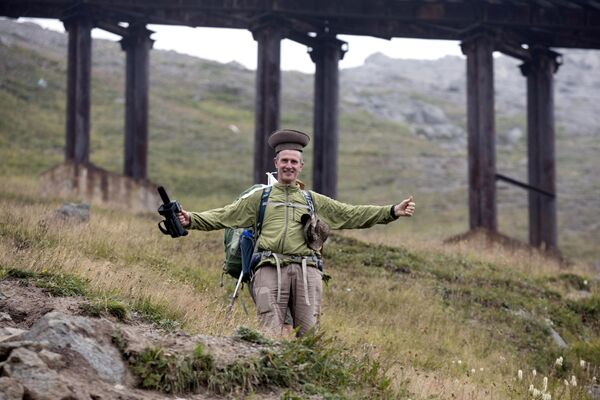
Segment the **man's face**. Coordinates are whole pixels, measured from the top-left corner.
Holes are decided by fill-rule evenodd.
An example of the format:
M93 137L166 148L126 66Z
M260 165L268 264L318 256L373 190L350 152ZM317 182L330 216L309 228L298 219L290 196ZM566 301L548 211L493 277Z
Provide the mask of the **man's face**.
M279 182L285 184L294 184L297 178L304 165L301 152L296 150L283 150L279 152L275 158L275 166L277 170L277 177Z

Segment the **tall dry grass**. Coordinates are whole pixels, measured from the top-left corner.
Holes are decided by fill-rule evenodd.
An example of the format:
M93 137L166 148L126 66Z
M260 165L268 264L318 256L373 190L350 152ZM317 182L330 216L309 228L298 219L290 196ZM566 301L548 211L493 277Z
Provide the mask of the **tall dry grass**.
M205 233L192 232L188 237L174 240L160 234L156 228L159 217L152 214L131 214L93 205L89 223L74 223L57 220L52 215L62 202L56 199L39 199L34 180L8 180L4 193L0 195L0 267L29 269L33 271L69 273L88 280L91 290L99 297L122 299L134 306L152 304L161 307L167 317L180 321L187 331L218 335L229 335L239 324L258 328L250 298L243 292L242 299L249 306L250 316L245 315L239 302L230 314L225 312L234 279L226 278L227 288L219 288L223 249L221 232ZM502 342L491 342L490 327L482 321L467 318L460 308L449 307L437 292L432 280L407 277L380 269L351 265L344 270L332 271L334 279L324 293L322 325L325 330L359 353L365 350L392 368L387 372L398 388L408 388L412 399L504 399L515 398L509 387L515 384L516 370L528 368L520 355ZM397 234L384 229L344 232L349 236L372 243L407 248L418 254L432 254L494 264L498 268L535 277L557 276L566 270L587 276L591 270L583 264L565 265L534 252L504 248L478 240L449 244L410 234L410 221L397 221Z
M563 259L555 257L539 250L527 248L526 243L522 243L522 246L508 246L501 242L491 241L483 235L473 235L466 240L446 241L446 239L452 239L452 235L437 235L433 236L420 234L416 236L411 231L419 221L401 221L394 226L384 229L364 231L345 231L343 235L363 241L395 247L399 246L423 253L437 253L445 255L462 257L466 259L494 264L501 268L528 274L533 277L556 275L569 271L580 274L592 275L596 272L591 264L575 259Z
M1 198L0 203L0 218L2 222L0 240L0 265L4 267L22 268L37 272L56 272L72 274L89 281L90 287L96 295L107 297L114 296L126 299L133 305L151 303L165 309L171 317L182 322L187 329L212 334L230 334L241 322L256 327L254 316L246 317L239 306L234 308L231 314L224 313L230 288L220 288L220 267L222 262L220 238L218 234L207 234L202 240L174 241L160 234L155 227L158 219L148 215L133 215L93 206L89 223L75 223L58 219L53 214L60 204L56 201L28 204L22 204L17 199ZM25 193L33 194L29 185L25 185ZM241 300L248 302L244 292Z

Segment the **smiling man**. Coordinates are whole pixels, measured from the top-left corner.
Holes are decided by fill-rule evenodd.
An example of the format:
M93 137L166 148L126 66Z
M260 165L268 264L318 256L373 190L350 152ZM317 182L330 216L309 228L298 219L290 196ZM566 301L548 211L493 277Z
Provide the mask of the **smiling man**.
M348 229L367 228L377 224L386 224L402 216L411 217L416 209L412 196L395 205L381 206L345 204L312 191L305 191L298 177L304 166L302 151L309 142L309 136L301 132L287 129L274 132L268 139L268 144L276 150L275 164L278 181L272 188L267 200L262 228L257 241L251 286L259 317L265 328L275 335L281 334L288 306L292 313L294 326L300 335L318 324L321 307L323 267L321 255L322 245L330 229ZM262 191L257 191L224 207L197 213L183 210L178 216L183 226L190 229L209 230L255 226L262 196Z

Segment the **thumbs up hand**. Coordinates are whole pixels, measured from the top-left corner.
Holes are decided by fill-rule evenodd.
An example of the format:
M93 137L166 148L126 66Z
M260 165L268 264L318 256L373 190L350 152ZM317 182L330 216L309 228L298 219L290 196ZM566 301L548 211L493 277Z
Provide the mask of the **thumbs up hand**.
M409 198L404 200L398 204L394 207L394 212L397 217L403 216L407 217L411 217L414 214L415 210L416 204L413 200L412 194Z

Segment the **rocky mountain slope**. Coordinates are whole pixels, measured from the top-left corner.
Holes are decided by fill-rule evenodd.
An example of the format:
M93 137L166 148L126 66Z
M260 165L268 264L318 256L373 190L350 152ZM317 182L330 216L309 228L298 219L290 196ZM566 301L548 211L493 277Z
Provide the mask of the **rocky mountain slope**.
M150 347L174 354L192 353L199 345L206 350L218 368L225 369L237 361L259 356L263 346L239 339L212 337L204 335L189 336L182 331L166 334L152 325L133 320L126 323L120 322L113 317L93 318L89 316L90 302L82 297L55 297L47 290L36 287L25 279L0 279L0 399L102 399L166 399L167 394L139 389L142 384L126 361L139 359L144 350ZM212 399L220 397L203 390L195 394L186 393L188 399ZM170 392L181 392L182 388L171 388ZM266 399L272 396L259 396Z
M306 398L311 399L330 398L335 392L336 398L390 398L394 395L376 363L366 359L360 360L350 355L347 349L332 346L331 340L324 340L320 334L307 335L301 339L273 341L248 328L239 326L233 336L218 336L202 334L191 335L180 329L160 327L147 321L139 312L131 312L125 304L113 301L98 302L85 297L85 283L76 277L11 269L0 269L0 400L19 400L92 399L96 400L151 399L203 399L248 398L264 400Z
M427 126L421 132L432 139L444 140L461 148L464 143L464 131L465 119L464 112L466 79L465 81L465 60L458 57L446 57L435 61L391 59L381 54L375 54L367 59L364 66L343 71L344 99L377 115L411 125L414 131L419 132L420 125ZM600 86L600 78L593 72L600 67L600 51L563 50L562 64L555 76L556 121L559 132L564 130L570 138L595 136L599 134L597 115L598 90ZM504 56L497 56L494 63L496 112L502 118L524 118L526 103L526 81L519 69L520 61ZM509 133L514 129L522 129L521 123L516 121L511 125L499 124L497 131L500 146L517 144L524 134ZM462 110L453 110L451 105Z

